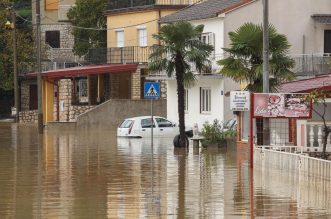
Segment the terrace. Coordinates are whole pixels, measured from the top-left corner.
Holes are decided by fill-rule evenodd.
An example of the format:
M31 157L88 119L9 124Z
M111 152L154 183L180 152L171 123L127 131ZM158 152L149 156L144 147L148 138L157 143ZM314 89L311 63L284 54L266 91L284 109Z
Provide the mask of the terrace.
M108 3L108 10L112 11L113 10L133 9L134 8L145 8L157 6L184 6L192 4L198 2L198 0L109 0Z

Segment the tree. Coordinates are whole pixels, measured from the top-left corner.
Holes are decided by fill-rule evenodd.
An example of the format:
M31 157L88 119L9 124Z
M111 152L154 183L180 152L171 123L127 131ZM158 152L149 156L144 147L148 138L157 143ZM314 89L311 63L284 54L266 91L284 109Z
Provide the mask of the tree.
M202 72L210 63L208 58L213 50L213 47L204 43L199 39L203 31L204 27L203 25L194 26L188 22L181 21L176 23L165 25L160 28L159 34L153 35L155 39L159 40L160 45L156 45L152 48L152 52L149 57L149 61L148 69L153 72L158 72L165 71L170 78L174 73L177 83L178 111L180 136L179 138L180 146L183 147L186 145L184 109L184 84L188 85L192 83L195 78L193 73L191 67L195 65L197 72Z
M69 21L75 26L73 30L73 34L75 38L75 42L73 50L76 55L83 56L88 52L90 48L106 48L107 44L106 19L105 15L103 14L106 9L107 5L107 0L76 0L76 5L71 8L67 14ZM94 11L91 14L91 8Z
M230 32L229 35L231 42L230 48L224 48L224 50L229 56L219 61L218 64L222 66L220 73L239 82L243 81L248 84L246 89L256 92L262 92L263 84L263 29L262 25L258 25L251 23L246 23L234 32ZM293 80L295 77L294 73L290 70L295 64L294 60L287 55L290 46L285 35L278 34L275 28L270 24L268 29L269 33L269 47L270 51L269 68L269 73L271 77L269 82L270 86L270 91L277 91L277 86L286 81Z
M13 89L13 33L12 29L6 29L5 24L7 20L10 21L10 10L7 9L11 6L11 3L7 0L0 3L0 89L7 90ZM25 25L16 25L17 47L17 53L18 73L24 73L34 65L34 51L31 24L32 23L26 22ZM14 6L15 10L20 10L17 9Z
M330 93L327 92L322 90L314 90L314 91L310 93L309 97L316 106L322 105L322 110L320 110L316 109L313 105L312 109L316 114L317 115L322 119L323 123L323 134L324 132L323 138L323 142L322 140L323 146L322 157L323 159L327 159L326 151L327 141L329 135L331 131L330 127L326 124L326 117L327 107L326 98L330 97Z

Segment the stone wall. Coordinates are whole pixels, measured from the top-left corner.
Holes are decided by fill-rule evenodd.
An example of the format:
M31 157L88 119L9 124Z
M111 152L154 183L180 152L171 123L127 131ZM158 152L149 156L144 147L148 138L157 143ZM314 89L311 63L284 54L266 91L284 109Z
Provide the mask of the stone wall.
M63 23L61 24L55 24L41 25L41 42L45 45L47 46L45 47L50 49L47 50L47 58L51 60L58 61L74 62L75 58L74 54L73 54L72 50L74 43L74 37L72 34L72 28L70 24L68 23ZM60 33L60 48L50 48L45 44L45 36L46 31L59 31Z
M97 129L99 128L109 130L115 130L122 121L126 118L137 116L150 115L151 101L146 99L137 100L123 99L111 99L97 106L93 109L89 111L78 116L77 121L77 127L83 129ZM166 117L167 113L166 100L160 99L154 101L153 107L154 115Z
M35 81L30 81L26 80L28 81L21 81L20 89L21 97L20 102L21 100L21 111L26 111L30 110L30 85L36 85L37 82Z
M135 72L132 72L131 83L131 98L134 99L140 99L141 97L141 70L139 66L138 66Z
M62 122L75 122L78 116L79 115L95 107L94 105L72 105L72 83L71 79L62 79L58 81L59 109L59 121ZM56 99L54 101L54 120L56 120L57 116L57 112Z
M22 123L37 123L38 121L38 110L33 110L29 111L23 111L19 112L19 122Z
M29 91L30 93L29 89L30 91L29 83L27 81L22 81L21 84L21 110L24 111L29 110L29 98L30 94Z
M72 29L71 24L67 23L63 23L59 24L53 24L41 25L41 41L44 42L45 42L45 32L48 31L60 31L60 48L73 48L74 42L74 37L72 33L73 30Z
M69 120L70 122L74 122L76 121L78 116L82 114L95 107L95 105L93 105L87 106L89 105L84 106L72 105L70 106L69 115Z
M58 86L59 91L58 96L59 94L59 121L65 122L66 121L70 121L70 110L72 94L71 90L72 88L72 81L69 79L63 79L58 81ZM55 113L57 112L55 111L54 111ZM56 105L56 100L55 103Z

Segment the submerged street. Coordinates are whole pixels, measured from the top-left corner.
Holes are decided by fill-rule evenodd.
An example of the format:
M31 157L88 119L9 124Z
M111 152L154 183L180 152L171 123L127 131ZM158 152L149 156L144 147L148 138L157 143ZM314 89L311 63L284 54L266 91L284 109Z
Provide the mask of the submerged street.
M173 148L172 138L156 138L152 147L150 138L135 139L117 138L114 131L101 130L87 131L73 130L69 132L46 132L38 139L37 128L31 125L19 125L11 123L0 123L0 214L2 218L199 218L331 218L331 181L325 181L313 178L301 177L285 171L273 170L263 170L256 166L253 174L250 174L247 146L233 145L224 148L192 148L192 141L189 150Z

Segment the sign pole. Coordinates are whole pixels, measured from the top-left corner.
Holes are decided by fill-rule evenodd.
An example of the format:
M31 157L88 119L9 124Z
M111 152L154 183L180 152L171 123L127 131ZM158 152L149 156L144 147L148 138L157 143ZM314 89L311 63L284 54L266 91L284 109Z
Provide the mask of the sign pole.
M250 168L253 169L253 155L254 151L253 144L254 140L253 142L253 119L254 103L254 93L251 93L250 104L250 136L249 140L250 150Z
M151 99L151 140L152 152L153 154L153 127L154 123L153 116L153 99Z
M153 128L154 124L153 111L153 99L160 98L160 83L158 82L145 82L144 85L144 98L152 99L151 100L151 138L152 154L153 152Z

